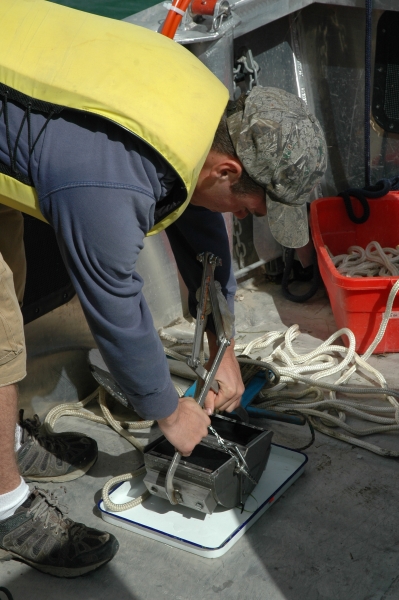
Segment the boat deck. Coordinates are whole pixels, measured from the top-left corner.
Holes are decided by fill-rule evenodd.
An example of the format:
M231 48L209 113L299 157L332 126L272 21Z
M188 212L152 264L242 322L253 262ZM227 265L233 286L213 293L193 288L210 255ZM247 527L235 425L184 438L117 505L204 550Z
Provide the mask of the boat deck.
M52 578L14 561L0 563L0 585L10 588L15 600L68 599L106 600L117 597L123 600L153 600L160 598L175 600L397 600L399 593L397 514L399 503L398 460L385 458L317 433L315 443L306 452L309 458L305 472L238 542L227 554L217 559L209 560L140 536L102 521L97 506L104 483L112 476L134 469L140 462L139 456L129 443L106 427L70 418L59 420L57 430L78 430L87 432L99 442L99 460L87 475L66 485L66 497L71 517L92 526L112 531L120 541L120 550L113 561L99 570L84 577L71 580ZM35 411L42 417L56 402L80 400L95 387L89 377L83 386L81 375L86 368L84 358L92 342L76 300L27 326L28 350L41 331L42 346L35 344L35 355L29 355L29 375L21 385L21 404L30 416ZM258 278L248 280L241 285L237 297L237 339L247 331L246 340L268 330L281 330L297 322L303 334L298 341L298 349L314 348L336 329L324 290L303 306L282 299L279 287ZM269 422L265 424L274 430L274 442L294 448L304 445L310 436L308 428ZM399 387L398 356L392 354L372 358L371 362L383 372L391 387ZM75 330L63 327L65 339L58 338L49 355L53 337L44 335L55 325L67 321L74 323ZM378 439L380 443L399 449L397 434ZM74 352L68 350L68 338L78 338Z

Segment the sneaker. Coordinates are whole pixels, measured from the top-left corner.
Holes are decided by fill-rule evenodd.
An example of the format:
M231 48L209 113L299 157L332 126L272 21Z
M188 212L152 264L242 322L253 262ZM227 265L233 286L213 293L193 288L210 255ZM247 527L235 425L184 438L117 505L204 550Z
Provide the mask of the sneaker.
M115 537L111 534L87 527L64 516L68 511L66 507L60 505L58 493L35 489L28 498L17 510L14 515L0 522L0 560L14 559L19 560L45 573L60 577L76 577L94 570L111 560L118 551L119 545Z
M98 450L96 441L82 433L47 433L42 426L38 416L34 415L34 419L23 419L23 412L21 408L19 416L19 424L22 429L21 446L17 453L17 461L21 475L26 481L49 482L64 482L73 480L85 474L97 460Z

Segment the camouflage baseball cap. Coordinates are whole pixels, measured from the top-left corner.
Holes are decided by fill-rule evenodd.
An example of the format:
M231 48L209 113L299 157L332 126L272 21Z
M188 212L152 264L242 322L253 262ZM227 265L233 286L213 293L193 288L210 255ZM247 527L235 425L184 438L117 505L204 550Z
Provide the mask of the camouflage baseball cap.
M271 231L276 240L284 246L292 248L303 247L309 240L306 202L310 193L325 172L327 151L324 135L318 120L310 113L306 105L300 98L281 89L256 86L247 97L243 107L227 117L227 125L231 139L237 154L249 176L266 190L267 215ZM237 106L242 105L239 99Z

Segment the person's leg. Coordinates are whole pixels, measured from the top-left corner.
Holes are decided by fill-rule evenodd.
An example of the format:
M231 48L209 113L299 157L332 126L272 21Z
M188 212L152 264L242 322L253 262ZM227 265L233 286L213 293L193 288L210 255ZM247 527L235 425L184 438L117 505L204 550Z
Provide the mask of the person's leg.
M0 521L2 522L14 513L17 508L25 501L29 493L29 488L21 478L16 460L15 449L15 441L17 417L17 382L24 378L26 374L26 356L22 318L17 298L15 293L12 273L0 253Z
M87 436L75 433L45 434L40 428L40 421L36 416L32 419L23 419L23 410L19 416L14 412L17 410L15 402L13 415L14 425L18 422L16 433L18 438L16 463L20 473L26 480L45 482L51 481L64 482L78 478L88 471L97 459L98 451L96 442ZM2 256L0 263L0 302L9 326L13 328L13 335L20 340L24 348L24 343L21 314L15 301L15 294L21 307L23 300L26 275L26 263L23 236L24 232L24 219L20 212L0 204L0 252ZM9 345L10 331L7 336L5 326L0 323L0 386L22 379L25 375L24 354L15 358L13 353L6 350ZM2 430L8 426L4 421L4 425L0 424L0 450L4 446ZM2 394L0 387L0 416L3 410ZM18 391L14 387L12 394L15 399ZM10 476L14 482L16 476ZM13 455L9 460L14 460ZM4 465L4 470L9 468ZM9 394L5 390L3 394Z
M14 286L18 301L21 307L24 295L26 276L26 259L23 239L24 229L24 220L21 212L0 204L0 251L5 262L11 270L13 275Z
M111 560L118 550L118 543L114 536L106 532L87 527L64 516L65 512L54 493L35 488L32 493L18 471L21 457L31 463L41 456L43 461L48 463L57 443L53 440L48 446L32 433L18 451L18 461L15 452L15 439L17 416L17 382L24 378L26 371L26 355L22 317L15 291L12 273L0 253L0 558L16 558L46 573L62 577L75 577L89 572ZM68 440L63 439L58 445L68 447ZM31 422L30 429L35 430L35 423ZM77 439L82 437L74 433ZM23 422L21 430L25 431Z
M29 495L29 487L21 477L19 472L14 448L15 444L15 431L17 419L17 387L14 383L13 385L4 386L0 388L0 523L14 514L21 504L26 500Z
M21 480L17 464L15 452L15 431L17 420L17 386L14 384L0 388L0 485L0 495L5 494L16 489L19 485Z
M19 309L22 304L25 287L26 273L26 262L23 237L24 233L24 219L20 212L0 203L0 367L0 519L2 514L1 508L10 503L2 501L1 495L16 489L20 485L21 477L15 452L18 416L18 388L16 383L26 376L26 355L22 316Z

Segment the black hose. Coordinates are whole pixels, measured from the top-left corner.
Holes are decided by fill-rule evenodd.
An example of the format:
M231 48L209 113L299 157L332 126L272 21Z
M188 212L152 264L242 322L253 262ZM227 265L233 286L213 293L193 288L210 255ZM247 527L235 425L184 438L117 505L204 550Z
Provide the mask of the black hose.
M365 223L368 219L370 215L370 211L368 199L373 199L380 198L396 188L399 182L399 178L398 176L391 179L383 179L379 181L374 185L363 188L351 188L337 195L343 198L348 215L352 222L359 224ZM363 209L363 214L359 217L356 216L353 210L351 197L356 198L360 203Z
M278 371L274 365L273 366L266 362L254 359L242 355L237 357L238 363L243 364L255 365L266 372L265 374L268 380L268 382L274 386L278 384L280 380L280 375Z
M13 600L13 597L11 593L7 588L3 587L0 586L0 592L3 592L7 598L9 600Z
M291 293L288 288L289 282L289 277L293 266L295 249L287 248L285 254L285 264L281 286L282 286L282 293L285 298L293 302L300 303L305 302L314 296L318 289L320 284L320 273L318 267L316 255L314 258L313 267L313 282L309 290L305 293L301 295L296 295Z
M296 448L290 448L291 450L296 451L302 451L309 448L311 446L312 446L315 441L315 431L313 426L309 418L304 414L299 411L295 410L291 410L282 414L293 415L297 415L305 419L305 422L308 424L311 435L311 440L306 445Z

